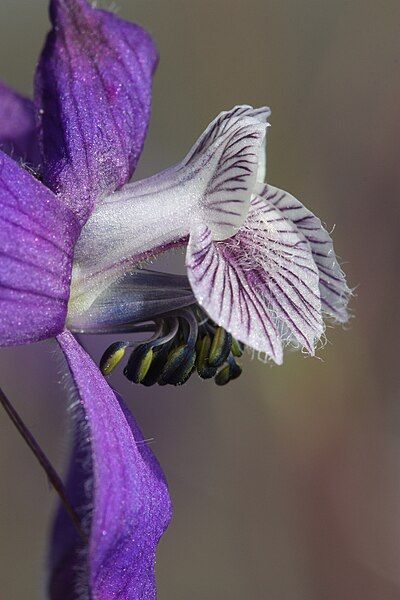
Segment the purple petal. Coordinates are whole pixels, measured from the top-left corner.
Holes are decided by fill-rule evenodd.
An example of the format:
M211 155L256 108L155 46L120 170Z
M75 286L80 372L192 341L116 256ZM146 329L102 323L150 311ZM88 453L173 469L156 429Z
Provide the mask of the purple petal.
M142 150L150 116L152 77L159 58L149 34L138 26L125 22L110 13L92 8L86 0L51 0L50 11L53 28L49 35L39 63L36 85L36 101L41 113L41 140L43 152L44 182L58 194L62 194L66 202L77 214L82 224L86 221L95 201L99 196L112 192L130 179Z
M38 165L40 160L36 135L35 114L34 105L30 100L23 97L0 82L0 147L2 151L8 154L17 160L21 160L34 166Z
M313 257L319 271L319 283L322 306L324 312L340 322L346 322L348 318L347 305L352 292L347 285L345 277L336 258L331 237L322 225L320 220L299 201L289 193L269 185L263 191L262 196L274 205L284 217L294 223L298 230L309 242Z
M79 234L80 229L73 213L50 191L9 157L0 152L0 346L27 343L50 337L62 331L66 317L71 275L73 246Z
M171 516L171 505L166 482L158 462L144 441L135 421L121 401L110 388L94 363L69 332L65 332L57 338L65 354L78 396L78 405L84 414L84 436L90 444L91 464L88 505L92 506L90 517L90 534L89 547L86 554L71 552L71 538L67 539L64 567L56 569L56 577L53 581L53 600L65 597L56 595L57 581L66 581L65 574L78 566L76 560L80 556L80 569L87 573L87 587L92 600L104 600L108 598L120 598L126 600L153 600L156 596L156 588L154 570L157 543L168 526ZM85 485L82 463L76 464L81 485ZM63 544L59 536L64 530L60 527L54 541ZM77 576L71 584L82 585L82 577ZM58 557L63 560L58 546ZM64 590L66 599L68 591Z

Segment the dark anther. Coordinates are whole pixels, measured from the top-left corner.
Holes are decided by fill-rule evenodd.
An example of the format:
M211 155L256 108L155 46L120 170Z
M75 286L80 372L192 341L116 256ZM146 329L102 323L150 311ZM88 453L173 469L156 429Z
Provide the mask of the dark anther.
M220 386L226 385L230 380L230 366L226 365L219 371L215 377L215 383Z
M153 359L149 369L145 377L142 379L141 384L147 386L151 386L157 383L160 377L161 372L168 357L169 352L173 344L173 341L170 341L159 347L155 349Z
M221 366L226 360L231 350L232 340L232 336L226 330L221 327L217 327L212 342L209 356L208 361L210 365L217 368Z
M120 341L112 344L109 347L104 353L100 361L100 369L103 375L106 376L110 375L115 368L123 358L125 354L126 350L130 345L129 342L124 342Z
M196 353L194 347L186 345L181 345L171 351L165 364L160 376L159 383L164 384L181 385L190 377L196 358Z
M141 383L147 374L152 362L154 354L152 347L147 344L143 344L134 349L124 370L124 374L128 380L134 383Z
M217 368L209 364L209 356L211 345L211 336L207 333L203 338L198 340L197 345L197 354L196 365L197 371L199 375L202 379L206 379L213 378L216 374Z
M228 357L228 363L230 367L230 379L231 381L237 379L242 373L242 367L234 360L233 356L229 356L231 357Z
M239 377L242 372L242 368L237 364L232 355L228 356L228 362L217 374L215 378L215 383L220 386L225 385L231 381Z

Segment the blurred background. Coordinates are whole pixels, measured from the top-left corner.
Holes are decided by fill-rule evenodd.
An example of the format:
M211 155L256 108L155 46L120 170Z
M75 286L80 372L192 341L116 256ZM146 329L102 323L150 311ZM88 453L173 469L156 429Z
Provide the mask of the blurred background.
M392 0L118 0L118 14L145 26L154 36L162 56L154 87L153 119L138 175L148 175L179 160L214 116L237 103L272 106L269 146L268 181L295 194L334 231L335 246L356 295L351 304L354 317L346 328L328 329L328 343L314 359L289 353L282 367L272 367L247 359L242 377L223 389L193 377L183 389L145 389L129 385L119 372L112 381L131 407L167 474L175 508L174 520L159 548L158 575L160 600L237 600L245 598L276 600L400 600L400 370L398 365L400 213L400 2ZM0 411L0 597L9 600L44 599L46 538L55 498L40 469L6 417ZM1 351L0 383L58 468L63 468L67 448L66 396L58 385L62 375L56 345L48 342L29 347ZM0 0L0 77L20 91L30 95L33 71L48 25L46 0ZM96 360L101 356L106 342L92 338L86 342Z

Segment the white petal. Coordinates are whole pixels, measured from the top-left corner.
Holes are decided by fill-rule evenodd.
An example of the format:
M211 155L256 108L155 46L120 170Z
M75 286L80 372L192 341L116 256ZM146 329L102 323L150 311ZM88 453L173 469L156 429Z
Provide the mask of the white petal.
M235 123L236 119L247 117L255 120L267 127L269 126L268 119L271 115L271 111L269 107L254 108L248 105L239 105L228 111L224 111L219 114L217 118L213 120L185 158L184 162L189 162L199 151L203 150L206 144L211 144L217 137L225 132L231 125ZM259 149L258 156L258 167L256 181L264 184L266 173L266 134ZM244 166L247 163L243 161Z
M210 232L193 233L190 238L187 257L188 275L195 296L212 318L234 334L241 341L258 350L263 350L279 363L280 355L277 339L277 327L280 333L289 330L298 343L313 354L316 342L324 331L321 310L318 270L313 259L308 242L291 222L283 218L282 214L264 199L256 198L252 200L249 218L237 235L224 242L212 243Z
M265 142L267 123L270 111L267 107L255 109L243 104L221 114L208 126L182 163L201 170L203 179L208 183L202 193L202 201L200 207L202 211L200 222L210 229L214 240L222 240L231 236L239 229L246 219L251 199L256 183L265 172Z
M291 221L309 242L313 257L319 271L319 284L323 311L340 322L346 322L348 318L347 306L351 292L346 283L345 275L341 269L335 254L331 237L322 225L320 220L299 201L289 193L267 184L262 194L262 196L276 207L286 219Z
M202 306L213 320L227 330L240 341L259 351L264 352L272 358L278 364L282 364L282 347L278 330L275 324L273 314L258 292L247 278L248 272L240 267L235 261L225 254L225 242L214 243L210 230L206 227L200 227L191 233L187 253L187 264L189 280L198 303Z

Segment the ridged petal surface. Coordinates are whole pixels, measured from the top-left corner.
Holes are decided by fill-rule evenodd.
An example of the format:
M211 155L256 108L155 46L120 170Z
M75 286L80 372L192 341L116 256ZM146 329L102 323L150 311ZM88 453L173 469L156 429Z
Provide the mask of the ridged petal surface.
M36 82L36 103L41 116L41 143L43 154L43 181L64 200L78 216L81 223L85 222L95 202L99 197L111 192L129 180L136 165L142 149L150 117L152 79L158 58L153 42L148 33L138 26L124 21L111 13L95 9L85 0L50 0L50 14L53 28L48 37L38 67Z
M79 234L80 228L73 213L49 190L4 153L0 152L0 345L4 346L34 342L60 333L64 327L70 290L70 285L74 244Z

